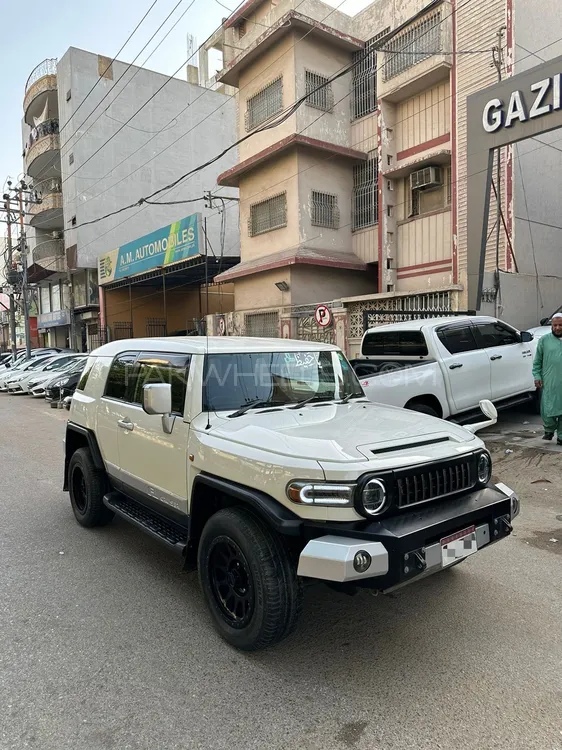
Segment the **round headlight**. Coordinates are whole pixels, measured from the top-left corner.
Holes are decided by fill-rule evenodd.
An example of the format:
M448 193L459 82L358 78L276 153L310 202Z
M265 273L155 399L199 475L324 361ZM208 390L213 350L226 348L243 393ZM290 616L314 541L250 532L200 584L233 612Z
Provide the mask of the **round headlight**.
M381 479L372 479L364 485L361 496L361 501L363 508L368 515L378 515L385 509L387 497L385 485Z
M482 484L486 484L490 481L492 470L491 458L488 453L483 453L479 456L477 469L478 477L478 481Z

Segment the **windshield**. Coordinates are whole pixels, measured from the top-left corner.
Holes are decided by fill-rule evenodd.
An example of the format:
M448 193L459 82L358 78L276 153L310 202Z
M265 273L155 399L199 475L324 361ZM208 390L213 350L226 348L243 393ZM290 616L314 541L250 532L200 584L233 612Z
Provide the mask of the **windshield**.
M206 357L203 400L205 410L214 411L236 410L254 402L261 407L298 403L305 400L329 400L364 395L356 376L345 357L338 351L211 354Z
M45 372L49 372L55 370L65 370L70 367L76 363L76 358L60 358L62 359L57 359L52 362L48 364L44 367Z

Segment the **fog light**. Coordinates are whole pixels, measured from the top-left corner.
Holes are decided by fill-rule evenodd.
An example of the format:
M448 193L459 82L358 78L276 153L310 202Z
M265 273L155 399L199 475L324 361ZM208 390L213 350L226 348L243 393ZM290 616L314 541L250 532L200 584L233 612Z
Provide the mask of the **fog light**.
M361 550L355 554L353 562L354 569L359 573L363 573L367 571L371 564L372 560L371 555L367 551Z

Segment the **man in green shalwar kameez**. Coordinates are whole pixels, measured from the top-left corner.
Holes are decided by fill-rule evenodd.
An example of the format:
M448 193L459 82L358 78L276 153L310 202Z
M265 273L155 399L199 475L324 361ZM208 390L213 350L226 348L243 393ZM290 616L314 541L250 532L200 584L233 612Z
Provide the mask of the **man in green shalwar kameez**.
M558 313L553 316L551 323L552 327L551 332L541 337L538 343L533 366L533 376L535 380L535 386L542 389L541 398L541 412L544 428L543 440L551 440L556 432L558 445L562 445L562 314Z

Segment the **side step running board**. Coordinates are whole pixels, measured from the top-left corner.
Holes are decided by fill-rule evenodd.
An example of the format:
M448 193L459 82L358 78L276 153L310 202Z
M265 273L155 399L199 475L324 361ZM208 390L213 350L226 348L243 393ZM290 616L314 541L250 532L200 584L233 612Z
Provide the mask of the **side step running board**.
M186 529L126 497L118 492L110 492L104 496L103 501L107 507L121 517L125 519L168 546L183 552L188 540L188 535Z

